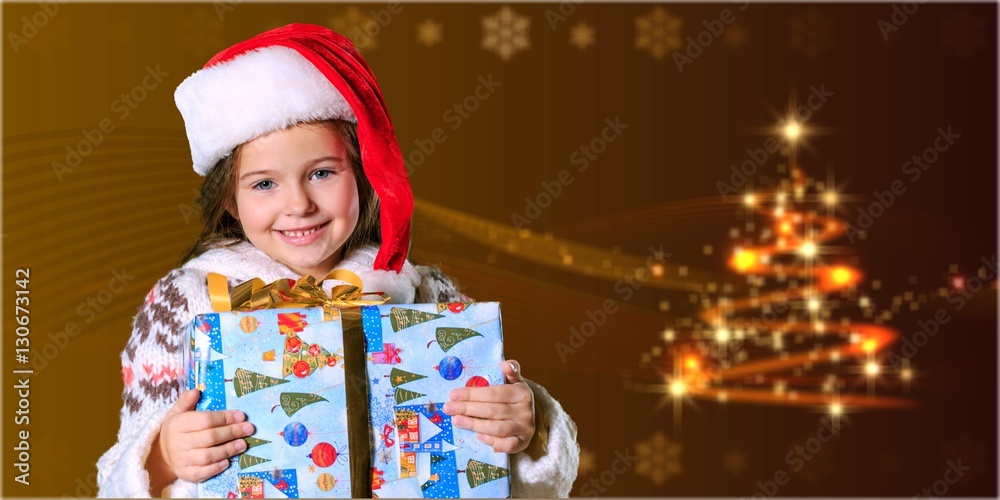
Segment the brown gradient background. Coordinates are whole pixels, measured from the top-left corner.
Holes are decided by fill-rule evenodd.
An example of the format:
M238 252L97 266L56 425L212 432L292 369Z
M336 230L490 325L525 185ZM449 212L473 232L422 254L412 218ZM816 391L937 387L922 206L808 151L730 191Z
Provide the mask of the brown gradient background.
M531 226L533 233L641 259L652 245L673 253L668 265L684 265L717 284L746 282L724 268L729 228L741 225L738 205L722 203L715 186L765 138L751 129L775 124L793 93L803 102L813 84L836 93L809 122L831 132L810 138L800 160L806 173L821 180L832 165L845 192L867 195L903 177L901 164L933 143L937 127L951 125L962 137L894 205L852 249L856 263L883 288L868 292L882 307L903 291L932 292L944 285L949 264L974 274L980 257L996 254L996 5L925 5L884 42L875 23L892 15L891 5L753 5L736 15L747 41L736 49L717 41L680 74L672 62L635 49L635 17L649 13L655 5L583 5L552 30L544 14L555 5L512 4L515 13L530 16L530 48L506 61L481 47L481 17L496 12L500 4L405 5L364 54L379 78L404 155L441 126L449 137L411 176L415 197L460 212L482 227L510 227L510 217L569 165L569 154L599 135L605 118L619 116L629 127ZM190 205L200 178L192 172L182 121L172 99L175 87L219 50L264 30L291 22L328 23L348 6L239 4L220 21L212 5L67 4L16 53L8 38L39 5L3 4L3 358L3 494L7 496L93 495L97 458L115 442L122 385L119 356L131 331L131 319L152 284L171 269L199 231L197 219L186 222L180 206ZM816 433L818 413L801 407L709 403L686 408L680 433L675 431L671 410L657 410L660 396L624 390L624 380L654 381L655 373L638 367L641 354L659 344L663 327L695 314L687 293L650 284L625 303L613 291L614 279L586 275L574 266L547 265L501 245L475 242L417 212L412 257L419 262L439 262L475 299L503 301L507 356L521 361L526 375L544 385L574 418L590 463L573 491L610 468L617 450L633 452L658 431L681 445L681 474L657 483L633 465L608 489L606 495L750 495L779 468L792 477L778 495L913 495L943 477L947 460L960 457L974 469L947 494L996 496L996 292L984 289L958 314L941 300L895 316L891 323L907 336L939 306L955 317L913 360L921 377L912 384L913 410L863 411L799 473L791 472L784 454ZM14 483L14 271L31 268L32 357L38 358L31 384L31 486ZM623 307L577 352L562 363L554 349L607 297ZM50 166L105 117L117 128L60 183ZM441 114L476 90L477 77L491 75L503 84L455 131ZM110 108L114 99L141 82L148 64L170 73L125 120ZM136 278L88 324L76 309L106 286L113 270L124 268ZM726 5L670 5L664 8L683 19L682 34L694 35ZM443 42L431 48L415 42L415 27L429 17L443 24ZM568 44L569 27L583 20L596 28L596 45L582 51ZM70 321L80 321L83 331L61 350L50 338ZM745 470L724 471L722 456L735 448L746 456ZM795 20L804 17L806 41L793 43ZM769 160L758 175L775 176L777 160ZM713 256L701 254L705 244L716 246ZM367 3L362 12L386 7Z

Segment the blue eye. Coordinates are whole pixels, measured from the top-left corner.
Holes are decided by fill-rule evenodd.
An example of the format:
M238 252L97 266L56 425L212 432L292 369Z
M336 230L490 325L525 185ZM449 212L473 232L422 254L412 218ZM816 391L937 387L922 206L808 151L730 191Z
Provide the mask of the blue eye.
M273 186L273 181L269 180L262 180L252 186L252 189L263 190L270 190Z
M327 178L332 175L334 174L334 172L330 170L317 170L317 171L313 173L313 178L316 179L321 180Z

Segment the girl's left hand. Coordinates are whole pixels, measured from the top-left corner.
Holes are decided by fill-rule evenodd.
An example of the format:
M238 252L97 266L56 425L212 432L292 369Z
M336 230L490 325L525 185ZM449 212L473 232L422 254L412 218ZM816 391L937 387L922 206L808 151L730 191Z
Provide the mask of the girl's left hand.
M451 400L444 405L445 414L454 415L452 422L457 427L470 430L477 433L477 438L498 452L517 453L527 448L535 432L534 404L532 391L522 379L519 364L516 360L508 360L501 365L506 381L503 385L487 387L453 389L450 393Z

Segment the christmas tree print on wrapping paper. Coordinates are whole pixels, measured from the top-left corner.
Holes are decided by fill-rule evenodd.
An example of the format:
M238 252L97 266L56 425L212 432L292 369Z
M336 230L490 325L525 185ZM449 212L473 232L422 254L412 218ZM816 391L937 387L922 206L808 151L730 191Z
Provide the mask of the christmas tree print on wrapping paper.
M427 349L436 341L443 351L447 352L461 342L470 338L477 337L485 337L479 332L473 329L481 325L494 323L499 320L499 316L467 327L437 327L435 334L436 339L427 343ZM472 303L467 304L463 303L448 304L448 308L457 314L458 313L465 310L467 306L471 306Z
M392 307L389 315L391 326L395 332L423 323L446 317L445 315L431 313L410 309ZM436 331L436 340L442 349L446 352L460 342L466 339L483 335L470 328L448 327L439 327ZM438 304L438 309L440 313L446 308L455 313L460 313L470 304L460 303Z
M279 406L283 409L287 416L291 417L293 415L304 407L319 402L328 402L328 400L314 393L281 393L280 398L280 404L271 408L272 413Z
M241 469L245 469L264 463L269 462L272 460L244 453L239 456L239 466Z
M464 471L470 488L475 488L483 484L505 477L510 474L508 469L482 462L471 458L468 462Z
M470 328L450 327L439 327L436 331L436 341L438 344L444 352L448 352L453 347L461 341L474 337L482 337L482 334ZM435 341L431 341L427 347L429 348L431 344Z
M243 438L247 445L247 450L254 447L264 445L270 443L271 441L250 436Z
M419 393L402 388L396 387L394 394L397 405L398 404L425 396L427 394Z
M404 329L429 321L435 320L444 317L444 315L431 313L416 310L394 307L390 309L389 317L391 325L394 332L398 332Z
M393 368L389 375L387 375L393 388L395 388L401 385L416 381L421 379L428 378L424 375L417 374L396 368Z
M426 378L426 376L405 371L394 367L388 376L390 380L391 385L395 388L394 395L396 403L398 404L425 396L426 394L420 393L403 388L398 387L398 386L418 380Z
M294 333L289 333L284 343L282 377L286 378L293 374L299 378L305 378L319 369L327 366L332 367L339 365L343 368L341 355L332 353L316 343L306 345L299 336Z
M433 473L428 481L424 482L421 486L422 493L426 495L434 486L440 479L440 475Z
M226 382L234 381L234 390L238 397L271 387L290 382L287 380L272 377L242 368L237 368L233 379L226 379Z
M241 469L245 469L258 464L270 461L270 460L250 455L247 454L251 448L271 443L271 441L252 437L246 437L242 439L247 443L247 451L239 455L239 464Z

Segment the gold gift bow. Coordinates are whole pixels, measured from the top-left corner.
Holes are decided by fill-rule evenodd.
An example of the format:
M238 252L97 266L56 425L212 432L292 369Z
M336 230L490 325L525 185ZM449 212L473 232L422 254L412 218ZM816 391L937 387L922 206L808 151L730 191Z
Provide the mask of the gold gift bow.
M212 307L215 312L244 311L278 308L294 308L323 307L329 316L334 309L351 308L369 305L382 305L391 298L383 292L363 292L363 283L359 276L349 270L335 269L318 282L312 275L303 275L290 286L288 279L280 279L270 284L266 284L258 277L237 285L230 294L226 277L217 273L208 273L207 280ZM329 279L337 279L351 284L334 286L328 297L319 284ZM365 295L379 295L379 299L361 299Z

